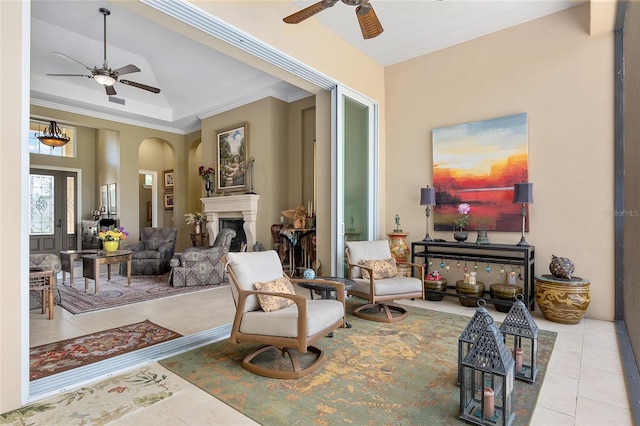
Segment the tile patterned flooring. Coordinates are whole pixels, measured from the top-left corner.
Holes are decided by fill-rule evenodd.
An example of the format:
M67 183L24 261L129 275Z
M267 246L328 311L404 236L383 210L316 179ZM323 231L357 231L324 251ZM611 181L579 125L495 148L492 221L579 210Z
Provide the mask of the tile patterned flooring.
M540 329L554 331L559 333L531 425L634 425L627 394L614 323L584 318L578 325L566 325L549 322L537 310L533 316ZM86 314L73 315L56 306L54 321L50 321L37 310L31 312L30 344L34 346L148 319L185 335L232 322L234 310L230 287L224 287ZM185 390L173 397L110 423L116 425L250 425L257 424L250 419L196 387L184 382ZM409 305L469 316L473 315L474 309L461 306L455 297L438 302L422 300L406 301ZM502 321L505 315L488 306L487 307L497 321ZM177 380L183 380L167 371Z

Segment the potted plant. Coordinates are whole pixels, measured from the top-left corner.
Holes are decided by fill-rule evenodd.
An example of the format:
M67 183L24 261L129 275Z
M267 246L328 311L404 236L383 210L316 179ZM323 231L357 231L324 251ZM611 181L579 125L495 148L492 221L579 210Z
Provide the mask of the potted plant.
M102 231L98 234L98 238L102 241L104 250L108 252L112 252L117 250L121 240L125 240L129 234L125 231L124 227L120 227L115 229L110 229L106 231Z
M454 228L454 239L459 242L463 242L467 240L469 234L464 230L468 225L470 221L469 213L472 207L467 203L460 203L457 208L459 215L453 222Z

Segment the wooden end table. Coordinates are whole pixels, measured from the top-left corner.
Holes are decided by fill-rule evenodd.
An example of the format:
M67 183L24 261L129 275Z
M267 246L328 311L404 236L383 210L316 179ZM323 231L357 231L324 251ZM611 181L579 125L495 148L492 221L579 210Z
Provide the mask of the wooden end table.
M95 283L95 289L94 294L99 294L99 271L100 265L107 264L107 277L109 281L111 277L111 264L117 263L118 264L124 261L127 261L127 274L128 284L130 287L131 279L131 257L132 251L128 250L118 250L113 252L99 251L96 253L82 256L83 264L83 276L85 279L85 292L88 292L88 280L93 279Z
M73 286L74 278L74 265L75 261L81 259L85 255L98 253L99 250L70 250L66 251L60 251L60 257L62 268L62 282L64 285L66 278L66 273L70 273L70 280L69 284Z
M54 319L54 288L55 290L54 274L54 270L45 270L37 268L30 269L29 278L29 289L32 290L41 292L42 313L46 313L46 307L48 304L49 314L49 320Z

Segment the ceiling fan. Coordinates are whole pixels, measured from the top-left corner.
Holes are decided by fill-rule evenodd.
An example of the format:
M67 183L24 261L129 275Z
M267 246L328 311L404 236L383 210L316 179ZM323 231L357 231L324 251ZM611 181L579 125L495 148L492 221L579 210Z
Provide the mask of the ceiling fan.
M369 0L340 0L341 2L350 6L357 6L355 11L362 33L364 39L371 39L381 34L384 30ZM322 0L310 6L284 18L283 20L285 23L296 24L334 5L339 0Z
M91 72L91 75L81 74L45 74L49 76L76 77L83 77L92 78L97 82L105 87L106 94L112 96L117 94L114 85L117 82L127 85L145 90L154 93L159 93L161 89L124 79L119 79L120 76L141 71L137 66L130 64L116 69L112 69L108 66L106 48L106 18L111 12L105 8L100 8L99 11L103 15L104 23L104 57L102 67L96 66L92 68L84 64L79 61L59 52L53 53L66 59L76 63L84 67Z

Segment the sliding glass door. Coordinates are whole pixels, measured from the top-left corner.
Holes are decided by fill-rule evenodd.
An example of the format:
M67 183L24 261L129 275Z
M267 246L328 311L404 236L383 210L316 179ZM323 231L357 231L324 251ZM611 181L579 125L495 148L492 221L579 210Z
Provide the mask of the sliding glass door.
M375 238L378 225L378 126L377 117L378 111L377 104L365 97L339 86L333 91L335 110L335 139L333 158L335 173L333 197L335 213L332 219L333 235L335 239L334 254L336 273L340 276L346 275L344 249L345 240L371 240Z

